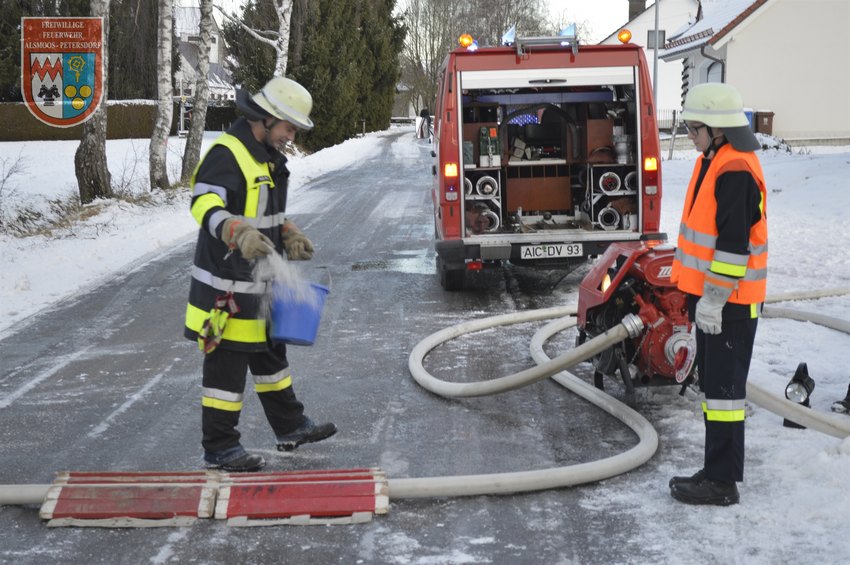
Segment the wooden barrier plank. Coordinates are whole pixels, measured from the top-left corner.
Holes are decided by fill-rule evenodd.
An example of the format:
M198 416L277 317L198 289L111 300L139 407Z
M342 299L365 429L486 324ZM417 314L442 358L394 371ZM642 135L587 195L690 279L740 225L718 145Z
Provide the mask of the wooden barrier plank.
M376 469L353 469L333 471L311 471L246 475L230 475L224 479L217 502L215 516L219 519L242 517L249 519L277 519L303 515L323 518L359 515L366 513L385 513L388 508L388 487L384 474Z
M198 517L202 499L206 497L212 499L213 494L204 486L161 486L139 485L105 486L101 485L87 486L75 486L67 485L59 488L55 494L49 493L41 512L41 517L47 519L61 518L96 519L123 517L146 519L161 519L182 516Z
M40 516L49 521L48 526L129 527L184 526L199 518L235 519L234 525L304 524L313 523L361 523L374 514L387 513L389 504L386 475L378 469L359 468L339 470L318 470L241 474L212 471L186 472L61 472L49 490L40 511Z
M163 483L205 483L211 480L219 481L221 473L214 471L179 472L174 473L154 472L75 472L59 472L54 483L59 484L102 484L125 483L133 484L148 483L158 484Z

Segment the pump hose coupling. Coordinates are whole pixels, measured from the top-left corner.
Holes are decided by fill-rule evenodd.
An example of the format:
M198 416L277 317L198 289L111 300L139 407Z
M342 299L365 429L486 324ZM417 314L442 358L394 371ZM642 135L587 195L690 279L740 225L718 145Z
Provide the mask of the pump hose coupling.
M639 316L630 313L623 318L621 322L628 332L630 338L634 339L641 335L645 326L643 321Z

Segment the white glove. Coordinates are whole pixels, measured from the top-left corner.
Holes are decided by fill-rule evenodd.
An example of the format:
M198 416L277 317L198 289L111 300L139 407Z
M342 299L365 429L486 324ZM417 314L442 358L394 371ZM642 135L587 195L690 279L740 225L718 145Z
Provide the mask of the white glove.
M695 322L698 328L707 334L717 335L721 333L722 327L722 310L733 290L735 286L721 286L713 283L707 278L704 284L703 295L697 302L695 314Z

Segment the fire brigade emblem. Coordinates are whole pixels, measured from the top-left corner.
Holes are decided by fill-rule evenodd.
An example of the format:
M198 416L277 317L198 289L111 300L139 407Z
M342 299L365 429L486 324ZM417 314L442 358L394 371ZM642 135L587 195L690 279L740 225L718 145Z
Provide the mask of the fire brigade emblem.
M55 127L69 127L82 123L91 117L100 104L102 96L103 66L102 18L22 18L22 93L29 111L40 121Z

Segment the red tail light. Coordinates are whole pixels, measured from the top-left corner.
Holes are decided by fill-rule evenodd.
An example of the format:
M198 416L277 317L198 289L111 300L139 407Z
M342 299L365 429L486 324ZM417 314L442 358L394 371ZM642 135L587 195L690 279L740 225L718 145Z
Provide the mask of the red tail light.
M650 195L656 195L658 192L658 158L655 156L649 156L644 158L643 177L645 194Z

